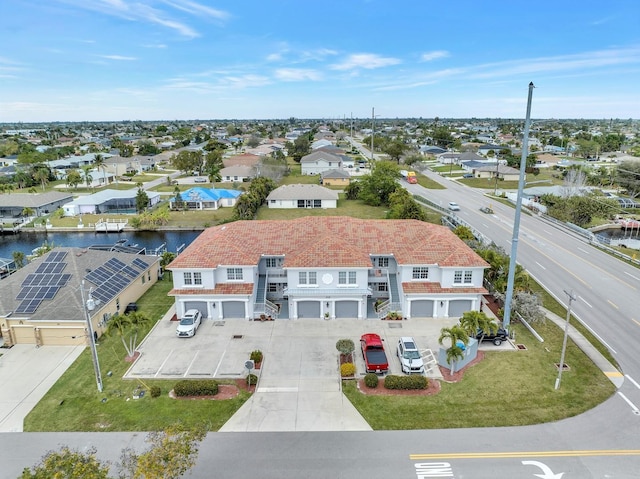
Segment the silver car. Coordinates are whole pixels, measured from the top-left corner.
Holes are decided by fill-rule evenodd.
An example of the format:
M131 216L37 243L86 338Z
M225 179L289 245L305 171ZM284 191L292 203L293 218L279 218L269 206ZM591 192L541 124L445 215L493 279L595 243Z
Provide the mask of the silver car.
M400 360L402 371L407 374L416 373L424 373L424 363L420 355L420 353L413 338L411 337L400 337L397 347L397 355Z

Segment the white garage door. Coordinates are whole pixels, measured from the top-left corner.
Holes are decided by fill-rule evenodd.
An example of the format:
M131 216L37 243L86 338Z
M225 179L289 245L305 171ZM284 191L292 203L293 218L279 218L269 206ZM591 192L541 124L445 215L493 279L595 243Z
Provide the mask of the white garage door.
M434 300L416 300L411 302L411 308L410 313L412 318L421 317L433 317L434 304Z
M245 312L245 303L241 301L226 301L222 303L223 313L223 319L243 319L246 317Z
M297 303L298 318L320 318L321 316L320 309L321 303L317 301L301 301Z
M187 301L189 302L185 302L185 312L191 309L195 309L199 311L202 315L203 319L208 317L208 312L207 303L202 301Z
M463 313L471 310L472 306L472 300L454 300L449 302L449 308L448 317L462 317Z
M335 314L336 318L358 318L358 301L339 301L335 303Z

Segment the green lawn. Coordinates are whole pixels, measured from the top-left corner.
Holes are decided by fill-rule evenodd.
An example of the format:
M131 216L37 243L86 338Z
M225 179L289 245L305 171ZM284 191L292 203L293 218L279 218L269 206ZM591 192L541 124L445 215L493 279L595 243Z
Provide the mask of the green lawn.
M428 429L474 427L517 426L555 421L580 414L600 404L614 393L615 387L575 345L571 340L568 344L565 362L571 369L563 373L561 387L557 392L554 388L557 371L554 364L559 362L563 333L556 325L549 321L543 325L536 325L536 329L546 341L540 344L522 325L513 324L517 343L526 345L527 350L512 352L485 352L485 359L466 370L462 380L457 383L441 382L441 392L432 396L397 397L389 396L366 396L357 390L353 381L344 381L342 390L374 430Z
M187 426L200 424L205 419L210 430L217 431L249 397L249 393L243 391L234 399L218 401L207 400L199 401L170 399L167 394L178 380L122 380L123 375L131 364L124 360L126 352L119 338L102 336L97 347L103 376L104 392L98 393L89 349L85 350L81 355L29 414L24 421L24 431L151 431L160 430L173 423L179 422ZM170 275L165 275L165 279L160 281L145 294L138 302L141 311L149 315L155 324L162 317L173 302L173 298L166 295L172 286ZM155 384L163 390L159 398L150 398L149 388ZM139 386L146 390L145 396L137 400L131 399L133 391ZM141 338L151 329L151 325L142 332Z

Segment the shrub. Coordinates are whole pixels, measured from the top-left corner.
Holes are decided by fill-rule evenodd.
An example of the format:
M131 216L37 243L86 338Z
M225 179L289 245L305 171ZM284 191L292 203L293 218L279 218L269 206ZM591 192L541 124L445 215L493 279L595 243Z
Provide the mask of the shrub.
M373 388L377 387L379 380L378 376L374 373L367 373L364 377L364 382L367 387L369 387Z
M174 391L177 397L194 396L208 396L218 394L218 383L214 380L181 380L174 387Z
M384 387L387 389L413 390L424 389L428 386L428 381L426 377L421 375L400 376L394 375L386 375L384 382Z
M344 377L354 376L356 369L354 364L352 363L345 363L340 365L341 376Z
M261 362L263 358L263 354L261 350L255 350L250 353L250 360L252 360L256 363L257 363Z
M257 383L258 378L257 375L253 374L249 374L246 379L247 386L248 385L256 385Z
M152 386L150 389L150 394L152 398L156 398L160 396L161 394L161 388L158 386Z
M351 353L355 350L355 346L353 340L349 339L341 339L337 341L336 345L336 349L342 354L346 355Z

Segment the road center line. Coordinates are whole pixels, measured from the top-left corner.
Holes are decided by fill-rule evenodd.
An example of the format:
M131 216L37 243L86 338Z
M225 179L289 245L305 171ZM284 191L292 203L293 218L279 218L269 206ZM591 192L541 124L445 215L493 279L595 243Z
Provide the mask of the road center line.
M619 308L616 304L609 300L607 300L608 303L616 309L620 309Z
M537 262L535 263L544 270L546 270L546 268L541 264Z
M585 303L588 307L592 308L592 305L590 304L580 296L579 295L579 299Z
M504 458L546 457L584 457L607 456L636 456L640 455L640 450L580 450L578 451L548 451L506 452L483 452L427 454L410 454L409 459L414 460L449 459L481 459Z
M577 249L584 253L588 255L589 254L591 254L586 250L585 250L582 248L578 247Z
M635 414L640 414L640 410L622 393L618 391L617 393L632 409Z

